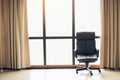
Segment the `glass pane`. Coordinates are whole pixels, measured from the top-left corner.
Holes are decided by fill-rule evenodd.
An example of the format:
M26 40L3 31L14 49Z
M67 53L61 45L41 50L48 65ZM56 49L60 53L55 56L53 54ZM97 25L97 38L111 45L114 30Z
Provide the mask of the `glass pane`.
M47 52L46 50L47 54L47 65L63 65L66 64L64 65L68 64L72 64L72 40L71 39L67 40L61 39L60 40L58 39L54 40L47 40Z
M42 0L27 0L27 7L28 13L27 11L28 15L28 26L29 36L33 36L31 37L36 36L42 36L43 32L42 33L43 27L43 23L41 22L43 22L42 18L43 20L42 13Z
M71 36L72 34L72 0L45 0L46 2L46 35L49 36Z
M29 51L30 49L30 59L31 65L43 65L43 40L29 40L29 44L30 48Z
M75 0L75 25L76 29L75 27L76 32L87 31L94 31L96 34L97 35L99 36L101 34L101 30L100 23L101 25L100 20L100 0Z

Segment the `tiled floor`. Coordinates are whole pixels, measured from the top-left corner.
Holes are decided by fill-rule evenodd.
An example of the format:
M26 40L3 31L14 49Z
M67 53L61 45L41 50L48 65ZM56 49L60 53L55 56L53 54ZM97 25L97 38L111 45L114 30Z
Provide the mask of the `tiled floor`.
M97 70L93 70L93 76L90 76L88 72L89 71L79 71L78 75L77 73L76 75L75 69L31 69L33 70L28 70L12 71L8 71L0 72L0 80L120 80L120 71L114 71L106 70L102 70L102 71L100 74Z

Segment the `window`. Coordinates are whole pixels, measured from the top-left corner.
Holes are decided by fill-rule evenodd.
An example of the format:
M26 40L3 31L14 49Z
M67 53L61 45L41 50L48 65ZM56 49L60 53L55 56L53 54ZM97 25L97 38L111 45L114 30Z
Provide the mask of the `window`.
M43 13L42 8L42 0L27 0L27 4L28 16L28 31L29 37L33 37L31 38L38 37L43 37L43 16L42 11ZM30 39L29 42L30 57L31 66L32 65L42 65L44 64L43 57L43 40L34 39Z
M74 54L74 46L76 49L76 42L73 40L75 40L76 32L83 31L95 31L96 35L99 36L100 36L101 32L100 25L100 0L27 0L28 12L28 23L29 37L30 53L31 65L72 65L77 63L77 62L73 56ZM97 48L100 49L100 39L97 39ZM99 62L100 61L96 62L99 63Z
M46 58L47 62L46 60L47 65L54 65L71 64L72 66L72 39L67 39L67 40L63 38L64 39L60 38L61 36L64 37L68 37L68 36L72 37L72 8L71 10L72 5L72 1L70 0L45 0L46 2L45 1L46 5L45 3L46 7L45 5L46 11L46 37L51 37L49 38L56 37L60 39L46 39L46 56L47 54ZM64 59L63 57L64 55Z

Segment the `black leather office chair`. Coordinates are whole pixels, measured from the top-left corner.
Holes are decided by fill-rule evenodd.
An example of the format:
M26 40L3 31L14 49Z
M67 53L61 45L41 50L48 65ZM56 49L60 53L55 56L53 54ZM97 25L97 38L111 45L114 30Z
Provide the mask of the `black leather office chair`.
M99 56L99 50L96 49L95 36L95 32L77 32L76 36L77 44L76 48L77 46L77 48L75 52L76 59L80 62L78 63L85 63L85 67L83 67L77 66L76 72L77 74L79 70L88 70L89 71L91 75L93 75L92 71L90 69L89 63L92 62L98 61L97 60ZM95 68L98 69L99 72L101 72L99 68Z

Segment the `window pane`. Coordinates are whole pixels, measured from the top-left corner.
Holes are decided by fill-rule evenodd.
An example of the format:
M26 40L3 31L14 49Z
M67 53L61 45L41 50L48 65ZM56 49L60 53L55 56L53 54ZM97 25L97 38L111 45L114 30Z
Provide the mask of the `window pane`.
M72 0L46 0L46 35L49 36L71 36L72 34Z
M76 29L75 27L76 32L87 31L93 31L97 34L95 35L100 35L101 34L100 19L100 0L75 0L75 25Z
M43 32L42 33L43 28L42 17L43 19L42 14L42 0L27 0L27 7L28 13L27 11L28 15L28 26L29 36L33 36L31 37L36 36L42 36Z
M31 65L43 65L43 40L29 40L30 50L29 48L30 52L30 57Z
M68 64L72 64L72 40L71 39L69 40L59 39L61 40L55 39L57 40L47 40L47 52L46 50L47 54L47 65L61 65Z

